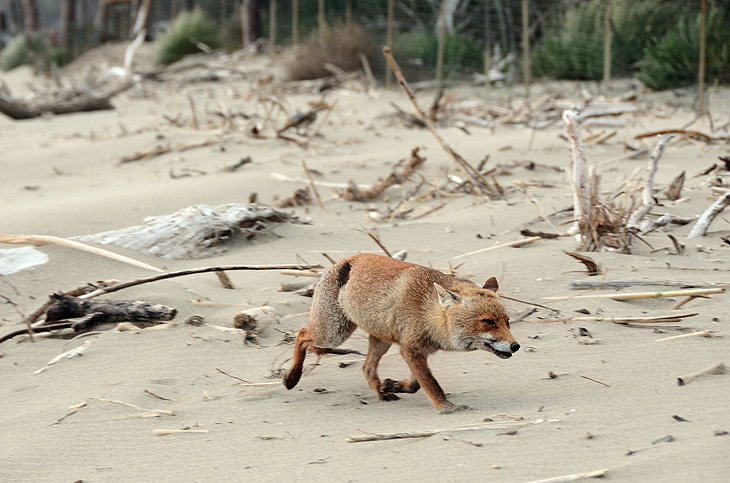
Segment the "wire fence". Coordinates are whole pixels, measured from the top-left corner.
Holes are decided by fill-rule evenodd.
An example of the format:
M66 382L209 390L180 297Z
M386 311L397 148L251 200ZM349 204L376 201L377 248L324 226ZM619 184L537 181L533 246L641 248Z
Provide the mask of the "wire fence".
M654 89L697 85L701 93L705 82L729 82L730 75L730 0L152 0L147 24L153 35L164 31L179 14L192 9L202 9L216 26L226 48L233 49L262 38L268 47L278 50L302 44L325 31L347 26L360 32L357 40L367 52L376 74L388 86L392 80L379 50L388 44L410 81L433 81L438 88L449 82L470 79L489 84L523 84L528 97L532 80L539 78L592 80L605 87L612 77L634 77ZM78 0L77 19L104 19L94 29L77 23L74 28L84 38L76 43L85 45L103 39L128 37L135 15L145 0ZM328 37L330 51L349 39ZM97 15L102 7L106 15Z

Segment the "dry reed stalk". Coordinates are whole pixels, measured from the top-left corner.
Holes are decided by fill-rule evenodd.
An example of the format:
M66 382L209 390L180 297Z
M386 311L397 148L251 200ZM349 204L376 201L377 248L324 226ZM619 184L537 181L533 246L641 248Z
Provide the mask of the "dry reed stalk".
M437 132L433 124L418 103L405 78L399 66L392 55L390 47L384 46L383 53L389 65L393 71L400 85L418 113L420 118L442 147L456 163L473 183L476 190L481 193L489 192L493 196L495 196L494 188L490 186L486 179L463 158L450 147Z
M679 297L682 296L695 296L717 294L726 292L724 288L712 288L708 289L697 289L659 292L645 292L637 293L615 294L582 295L574 296L544 297L543 300L549 300L558 301L578 299L605 298L622 301L629 300L653 298Z

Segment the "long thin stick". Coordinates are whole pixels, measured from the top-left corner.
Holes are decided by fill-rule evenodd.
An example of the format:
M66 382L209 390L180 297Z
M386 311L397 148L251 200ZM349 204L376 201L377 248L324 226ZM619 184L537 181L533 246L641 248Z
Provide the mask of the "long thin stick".
M654 340L657 341L664 341L682 338L693 337L708 337L706 338L712 337L711 332L713 331L707 330L702 331L694 332L693 333L678 335Z
M322 265L227 265L222 266L216 266L197 268L164 273L154 276L143 278L98 289L88 294L80 296L79 298L86 299L113 292L134 286L166 279L195 274L224 271L245 270L293 270L300 271L318 269L324 268Z
M499 430L525 426L537 423L520 421L518 422L506 422L489 425L483 425L459 428L441 429L409 432L378 434L370 434L346 437L347 442L350 443L377 441L382 441L398 439L425 438L444 432L474 431L475 430Z
M450 147L437 132L430 119L426 115L419 105L404 76L399 66L392 55L390 47L386 46L382 49L387 61L394 73L400 85L415 108L421 119L442 147L472 181L476 190L482 193L486 190L491 192L493 191L486 180L480 173Z
M316 188L313 178L309 169L308 168L304 159L302 159L302 165L305 172L309 180L310 185L320 207L323 212L325 211L325 207L323 202Z
M496 245L471 252L464 254L455 256L450 258L449 260L453 260L492 250L505 247L518 247L537 242L543 240L543 238L539 236L536 236L514 241Z
M577 299L600 298L607 298L615 300L628 300L652 298L674 297L696 295L706 295L723 293L726 290L723 288L713 288L709 289L698 289L658 292L646 292L638 293L616 294L583 295L575 296L545 297L542 300L552 300L557 301Z
M579 473L555 477L539 480L534 480L528 483L560 483L574 481L582 479L595 478L601 478L610 470L606 469L601 469L583 473Z
M106 250L94 247L75 241L53 236L35 235L0 235L0 243L15 244L27 244L36 246L53 245L63 246L80 250L106 257L142 268L158 272L163 272L163 270L140 261Z
M563 322L561 323L578 322L603 321L621 324L638 323L676 322L680 321L680 319L698 315L698 313L687 313L683 314L675 314L663 316L635 317L606 317L592 316L580 317L526 320L520 321L527 323L552 323Z

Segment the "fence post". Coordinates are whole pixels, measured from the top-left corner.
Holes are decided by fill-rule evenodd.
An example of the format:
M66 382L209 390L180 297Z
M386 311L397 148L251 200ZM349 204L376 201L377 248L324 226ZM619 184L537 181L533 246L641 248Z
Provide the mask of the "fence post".
M346 0L345 13L345 22L348 27L352 25L352 0Z
M606 0L605 18L604 41L603 75L602 88L603 94L607 96L611 75L612 47L612 0Z
M326 27L325 8L325 0L318 0L318 25L321 37L321 35Z
M529 24L529 4L528 0L522 0L522 39L523 61L523 81L525 85L525 94L526 98L530 98L530 85L531 81L530 62Z
M270 38L269 42L272 53L275 52L276 39L277 33L277 0L269 0L269 30Z
M699 53L698 80L698 116L702 116L705 112L704 107L704 96L706 61L706 36L707 14L707 0L701 0L700 26Z
M446 23L446 0L441 0L441 5L439 17L438 34L438 40L436 64L436 87L438 93L442 90L443 80L443 66L445 47Z
M299 0L292 0L292 44L296 46L299 42Z
M394 14L395 0L388 0L387 7L387 18L386 41L387 46L392 50L393 46L394 34ZM385 85L386 89L390 89L392 85L393 73L389 65L386 65L386 74Z
M484 0L484 50L483 55L485 82L485 96L489 97L490 88L491 86L489 74L491 66L490 30L490 19L489 0Z

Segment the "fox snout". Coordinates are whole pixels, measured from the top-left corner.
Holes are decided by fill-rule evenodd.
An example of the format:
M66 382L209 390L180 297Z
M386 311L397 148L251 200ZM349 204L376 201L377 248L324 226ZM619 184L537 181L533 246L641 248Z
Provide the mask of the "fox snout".
M512 354L518 351L521 347L519 343L513 340L513 341L498 340L490 335L486 335L483 339L485 349L490 351L499 357L505 359L510 358Z

